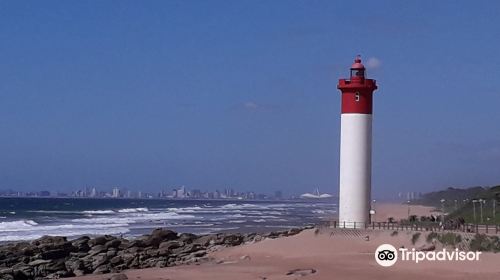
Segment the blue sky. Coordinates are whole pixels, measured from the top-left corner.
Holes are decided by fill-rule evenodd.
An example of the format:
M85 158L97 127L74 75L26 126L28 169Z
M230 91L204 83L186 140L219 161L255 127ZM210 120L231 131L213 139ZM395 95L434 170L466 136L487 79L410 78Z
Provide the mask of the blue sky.
M360 53L368 66L368 75L378 80L379 88L375 95L374 115L373 188L375 197L390 197L401 191L426 191L445 187L500 184L500 27L500 4L495 1L338 1L0 1L0 188L71 190L84 186L110 187L115 186L151 191L175 185L211 189L230 187L240 190L270 191L280 189L287 193L301 193L318 187L325 192L338 193L339 119L340 97L336 85L338 78L345 77L355 55Z

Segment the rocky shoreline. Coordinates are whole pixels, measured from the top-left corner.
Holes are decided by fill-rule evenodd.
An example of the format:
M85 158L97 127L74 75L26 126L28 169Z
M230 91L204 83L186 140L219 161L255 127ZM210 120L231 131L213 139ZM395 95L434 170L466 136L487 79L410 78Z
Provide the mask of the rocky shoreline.
M108 235L93 237L84 236L73 240L58 236L47 236L28 242L22 242L0 245L0 280L51 279L92 274L116 273L128 269L135 269L155 267L164 267L196 263L208 260L207 253L226 247L236 246L247 243L256 242L269 238L278 238L297 234L307 228L296 228L285 231L276 231L263 234L253 233L244 234L236 233L224 233L204 235L197 235L186 233L179 234L171 230L159 228L154 230L150 234L129 240L122 238Z

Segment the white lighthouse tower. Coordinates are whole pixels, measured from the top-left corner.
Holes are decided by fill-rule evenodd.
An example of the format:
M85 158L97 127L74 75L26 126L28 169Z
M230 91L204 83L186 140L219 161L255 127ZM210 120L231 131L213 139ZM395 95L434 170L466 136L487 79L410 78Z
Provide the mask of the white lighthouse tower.
M341 130L339 200L339 226L349 228L359 228L370 222L371 178L371 157L372 135L372 99L373 91L377 89L376 81L374 80L365 78L365 68L358 55L351 67L350 75L350 79L339 79L338 88L341 92Z

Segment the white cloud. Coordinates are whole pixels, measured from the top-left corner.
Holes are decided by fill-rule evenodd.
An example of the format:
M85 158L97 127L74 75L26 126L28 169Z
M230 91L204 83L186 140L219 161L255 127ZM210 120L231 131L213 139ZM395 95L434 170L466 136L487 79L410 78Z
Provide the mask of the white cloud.
M381 60L375 57L369 57L366 63L366 67L369 69L376 69L380 67L382 63Z
M249 102L245 102L244 105L245 108L250 110L254 110L260 107L255 103L251 101L247 101Z

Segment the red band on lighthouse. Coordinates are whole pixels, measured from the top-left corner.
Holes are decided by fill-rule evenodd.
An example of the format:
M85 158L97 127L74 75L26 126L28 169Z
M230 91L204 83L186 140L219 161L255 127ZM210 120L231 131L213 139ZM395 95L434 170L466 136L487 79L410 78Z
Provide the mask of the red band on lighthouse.
M377 89L376 81L372 79L365 79L365 68L358 56L351 68L351 75L350 79L340 79L338 86L342 93L342 106L341 110L342 114L347 113L372 114L372 99L373 91Z

